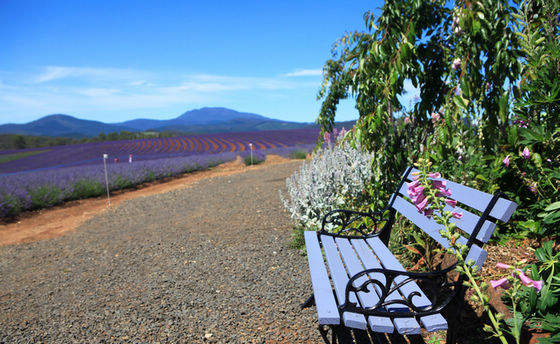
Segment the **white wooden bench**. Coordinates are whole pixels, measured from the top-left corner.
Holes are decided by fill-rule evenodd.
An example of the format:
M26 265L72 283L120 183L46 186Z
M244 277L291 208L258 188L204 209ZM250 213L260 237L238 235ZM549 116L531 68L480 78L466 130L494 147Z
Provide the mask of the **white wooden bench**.
M444 315L458 317L465 293L464 276L454 280L447 275L454 270L456 264L439 271L420 273L407 272L388 248L390 232L398 212L444 247L449 247L449 243L439 232L442 226L418 212L414 204L408 199L406 182L411 180L415 169L411 167L405 172L396 192L392 196L386 209L375 213L363 213L337 209L324 217L322 231L305 231L305 240L313 290L313 294L301 307L306 307L315 304L318 315L319 330L324 340L328 343L328 326L332 332L332 343L336 342L336 333L340 326L383 333L420 334L421 327L429 332L447 330L447 343L455 343L455 328L448 328L448 320ZM496 226L496 220L507 222L518 205L506 199L499 193L494 196L448 180L446 185L452 192L451 198L459 202L453 210L464 213L461 220L453 219L462 233L459 240L470 248L466 260L472 259L478 267L482 266L487 256L483 246L490 238ZM364 225L364 217L369 221L368 226Z

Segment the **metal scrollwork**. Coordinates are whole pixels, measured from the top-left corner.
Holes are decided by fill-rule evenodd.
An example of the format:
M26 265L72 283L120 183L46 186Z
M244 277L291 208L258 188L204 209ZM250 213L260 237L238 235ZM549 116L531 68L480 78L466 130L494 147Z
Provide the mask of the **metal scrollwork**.
M333 236L360 237L371 237L380 235L391 221L391 218L383 218L383 212L370 213L345 210L334 210L325 215L322 222L322 228L319 233ZM370 227L366 226L366 221L374 225ZM379 228L380 223L385 223L384 228ZM330 228L335 228L335 230L330 230Z
M447 282L447 273L455 268L456 264L453 265L443 270L433 272L417 273L402 271L389 270L378 268L365 270L355 275L348 281L345 292L345 303L339 306L341 312L347 311L360 313L368 315L388 316L393 318L431 315L439 312L449 304L458 291L459 282ZM421 293L417 291L411 291L405 299L399 293L399 289L413 281L425 287L429 288L430 292L426 294L431 304L423 306L417 306L413 299L422 297ZM370 307L361 307L355 302L350 301L351 293L357 293L362 292L368 293L373 292L377 293L379 300L376 304ZM405 311L401 308L397 311L391 311L391 305L403 305L409 311ZM384 282L371 276L375 274L382 274L384 278ZM441 299L442 290L447 290L449 294ZM356 281L366 278L368 279L358 285L355 285ZM393 295L398 295L397 299Z

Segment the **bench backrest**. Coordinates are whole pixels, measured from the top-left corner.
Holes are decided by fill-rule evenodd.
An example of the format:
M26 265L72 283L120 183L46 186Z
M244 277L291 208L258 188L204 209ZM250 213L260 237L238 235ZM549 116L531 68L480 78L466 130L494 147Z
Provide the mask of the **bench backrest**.
M449 198L457 201L457 206L453 208L447 206L445 210L451 210L464 213L461 219L453 219L461 233L460 242L470 247L467 257L467 262L470 258L481 268L487 256L487 252L481 247L487 243L495 229L497 220L507 222L515 211L517 204L504 198L501 194L492 195L442 178L438 178L434 180L445 180L447 187L452 193ZM404 174L400 189L393 194L390 201L391 207L404 216L444 247L449 248L449 241L440 235L440 230L444 228L432 218L428 218L418 211L416 207L408 198L406 182L412 181L413 173L419 170L410 167ZM468 207L471 210L466 210L464 206ZM475 233L475 238L471 235Z

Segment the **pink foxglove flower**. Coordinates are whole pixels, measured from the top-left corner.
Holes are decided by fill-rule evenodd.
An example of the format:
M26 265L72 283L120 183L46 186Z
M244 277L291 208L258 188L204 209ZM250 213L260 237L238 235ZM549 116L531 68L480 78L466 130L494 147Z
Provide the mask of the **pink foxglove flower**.
M507 166L505 167L509 167L510 161L509 157L511 156L508 155L504 158L503 163Z
M510 269L511 267L510 265L499 262L496 265L496 267L504 269Z
M437 123L440 120L441 116L439 113L435 112L434 111L431 115L431 119L433 123Z
M446 187L446 181L432 180L431 182L434 188L438 189L439 190L444 190Z
M430 208L424 210L424 215L429 218L431 218L433 216L434 210Z
M446 198L444 201L445 201L445 204L446 202L449 206L454 207L456 206L457 202L458 201L454 200Z
M441 174L438 172L431 172L427 175L431 178L441 178Z
M519 270L518 269L519 274L519 278L523 284L524 285L528 287L532 287L539 291L542 289L543 281L535 281L529 278L523 271Z
M445 189L435 194L437 195L434 196L441 197L447 197L451 196L452 193L451 192L449 189Z
M522 152L522 157L525 159L529 159L530 156L530 152L526 146Z
M461 219L463 217L463 213L456 212L452 212L452 216L457 219Z
M408 191L409 189L409 193L410 195L410 191L414 189L418 186L420 185L420 181L419 179L415 179L413 182L407 183Z
M419 212L423 212L428 204L428 199L424 196L422 200L423 201L415 202L417 208Z
M510 288L511 286L507 278L506 279L505 277L498 280L491 280L490 282L490 286L491 284L492 288L496 289L499 287L506 289Z

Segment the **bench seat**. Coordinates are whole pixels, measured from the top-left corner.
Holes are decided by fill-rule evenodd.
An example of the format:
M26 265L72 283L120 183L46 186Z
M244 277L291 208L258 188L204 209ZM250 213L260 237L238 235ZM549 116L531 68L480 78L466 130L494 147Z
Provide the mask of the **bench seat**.
M337 325L342 323L347 327L365 330L368 326L374 332L409 334L419 334L422 326L429 332L447 329L447 322L444 317L439 314L434 314L421 317L400 317L392 319L388 317L347 312L342 312L342 320L338 307L344 303L347 283L352 276L366 269L387 269L399 271L406 271L385 245L377 237L367 238L351 238L335 237L328 235L319 235L313 231L308 231L304 233L318 318L321 325ZM413 292L417 292L421 295L413 297L414 304L419 307L424 307L430 305L430 301L416 283L411 281L389 295L388 299L407 299ZM378 286L369 283L367 292L351 292L350 301L359 303L364 308L371 307L378 303L381 292ZM409 308L401 304L387 305L387 312L411 312ZM385 284L385 276L380 273L372 273L373 278ZM402 282L406 276L399 276L394 279L394 284ZM330 277L327 271L321 248L322 246L330 272ZM357 283L361 284L366 281L367 277L363 275Z

